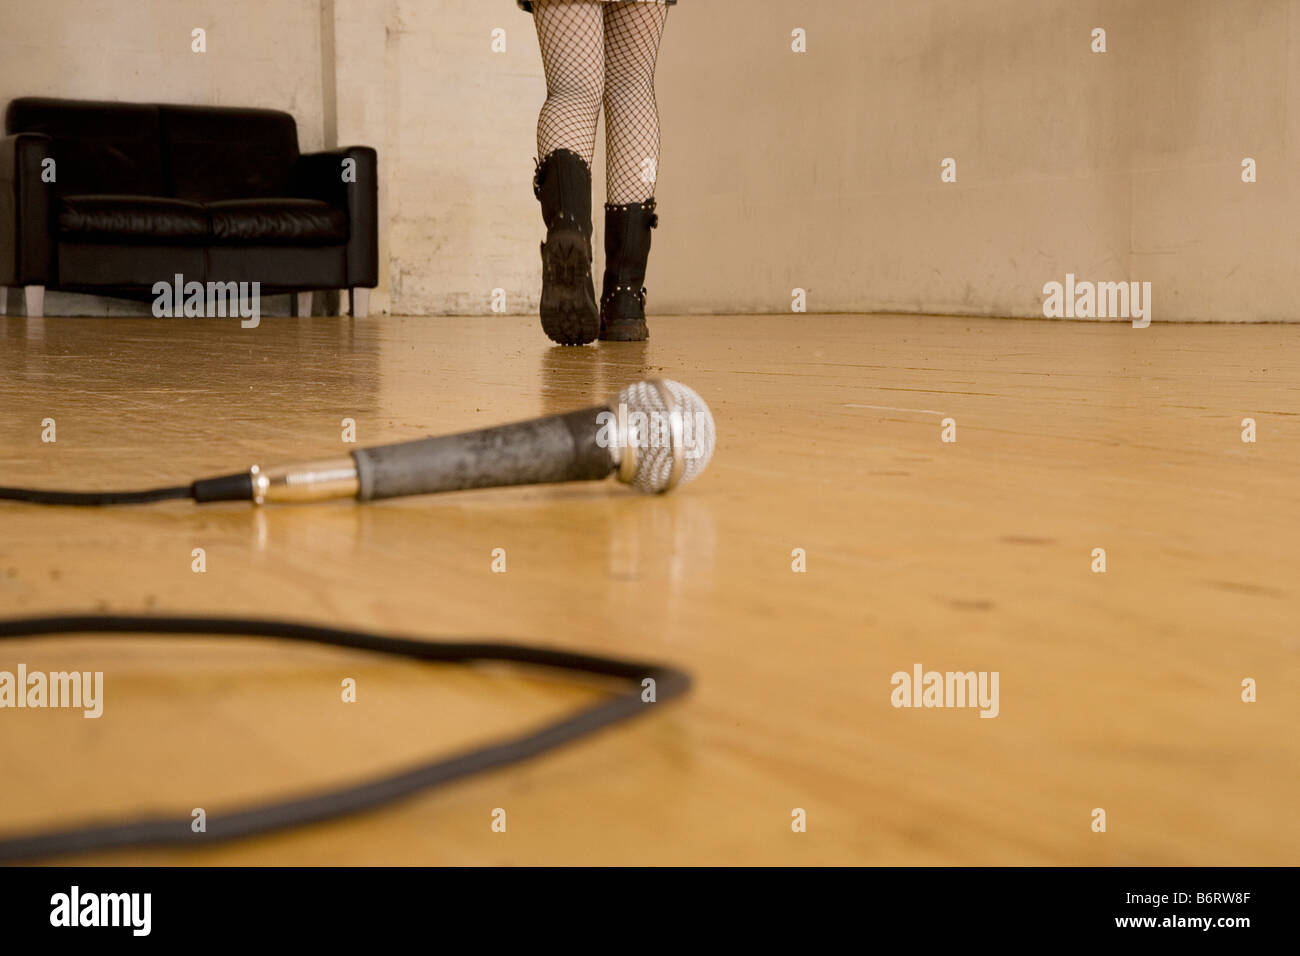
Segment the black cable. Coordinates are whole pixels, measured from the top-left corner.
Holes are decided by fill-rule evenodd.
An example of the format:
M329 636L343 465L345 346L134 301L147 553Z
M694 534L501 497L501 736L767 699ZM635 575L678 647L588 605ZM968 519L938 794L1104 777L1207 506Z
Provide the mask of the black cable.
M23 835L0 836L0 862L37 859L88 851L162 845L194 847L366 811L488 769L514 764L643 713L649 705L642 700L642 680L653 678L658 703L683 695L692 684L688 673L666 666L507 643L477 642L437 642L277 620L159 616L88 615L0 620L0 640L85 633L124 633L246 636L312 642L438 662L507 661L616 678L629 682L628 691L527 733L361 783L247 807L207 818L207 833L192 833L190 816L148 817L126 821L83 825Z
M175 486L143 490L92 492L76 492L0 486L0 499L47 505L100 506L139 504L178 499L192 499L199 503L233 500L253 500L252 476L248 471L233 474L197 480L188 485Z
M126 491L80 492L61 491L11 487L0 487L0 498L38 504L92 506L150 503L170 499L192 498L192 487L187 485L146 490Z

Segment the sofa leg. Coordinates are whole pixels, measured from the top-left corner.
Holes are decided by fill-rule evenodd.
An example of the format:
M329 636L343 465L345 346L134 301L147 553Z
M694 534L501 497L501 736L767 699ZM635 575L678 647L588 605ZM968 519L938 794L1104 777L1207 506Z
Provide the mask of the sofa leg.
M364 318L368 316L369 292L369 288L353 287L350 290L350 313L353 318Z
M0 316L5 316L9 313L8 305L10 296L12 292L8 287L0 286Z
M306 292L299 292L291 296L291 313L293 316L308 317L312 315L312 306L313 294L310 290Z
M45 287L41 285L29 285L24 287L26 313L27 317L43 317L43 311Z

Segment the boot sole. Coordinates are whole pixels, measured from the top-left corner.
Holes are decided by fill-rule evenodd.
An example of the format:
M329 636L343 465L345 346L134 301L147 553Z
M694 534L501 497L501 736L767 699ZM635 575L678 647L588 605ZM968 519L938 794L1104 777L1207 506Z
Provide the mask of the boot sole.
M599 312L596 306L591 277L590 246L580 232L565 230L551 235L541 246L543 281L540 309L540 317L543 330L551 340L564 345L582 345L595 340L599 333Z
M603 341L643 341L649 338L647 323L643 320L625 320L612 322L605 325L600 329L599 338Z

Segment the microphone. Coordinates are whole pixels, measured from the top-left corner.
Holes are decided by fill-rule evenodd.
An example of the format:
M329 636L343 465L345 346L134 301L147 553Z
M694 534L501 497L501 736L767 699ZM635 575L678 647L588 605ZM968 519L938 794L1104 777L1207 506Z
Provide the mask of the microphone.
M469 489L604 479L610 475L644 493L663 493L692 480L702 472L713 455L716 437L712 414L701 397L692 389L673 380L660 379L630 384L609 404L491 428L355 450L348 457L264 468L254 465L249 472L196 482L192 485L193 498L199 502L250 498L259 505L269 502L305 502L352 496L360 501Z

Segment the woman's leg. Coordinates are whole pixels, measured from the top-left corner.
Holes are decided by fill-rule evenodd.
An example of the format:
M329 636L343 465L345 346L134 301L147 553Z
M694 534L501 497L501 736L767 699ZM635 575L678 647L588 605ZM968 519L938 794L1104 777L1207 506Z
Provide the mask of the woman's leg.
M606 125L607 203L614 204L642 202L653 196L659 158L659 120L654 90L656 61L667 14L665 3L633 2L616 2L605 4L604 45L605 80L603 101Z
M537 131L538 157L542 160L557 148L567 148L591 164L604 86L604 28L603 5L595 0L538 0L534 4L534 18L539 40L547 88L547 98L540 112Z
M601 300L600 338L610 340L636 341L647 338L644 283L652 229L657 223L654 194L659 162L659 121L654 92L655 65L668 10L664 3L615 2L605 5L605 79L603 103L606 121L607 202L605 209L605 240L606 262Z
M547 235L541 247L542 268L541 323L548 337L561 344L583 344L598 337L599 317L592 279L592 187L590 166L603 93L604 67L604 24L602 4L593 0L534 0L534 15L547 83L547 97L540 113L537 133L539 161L534 179L534 191L541 204Z

